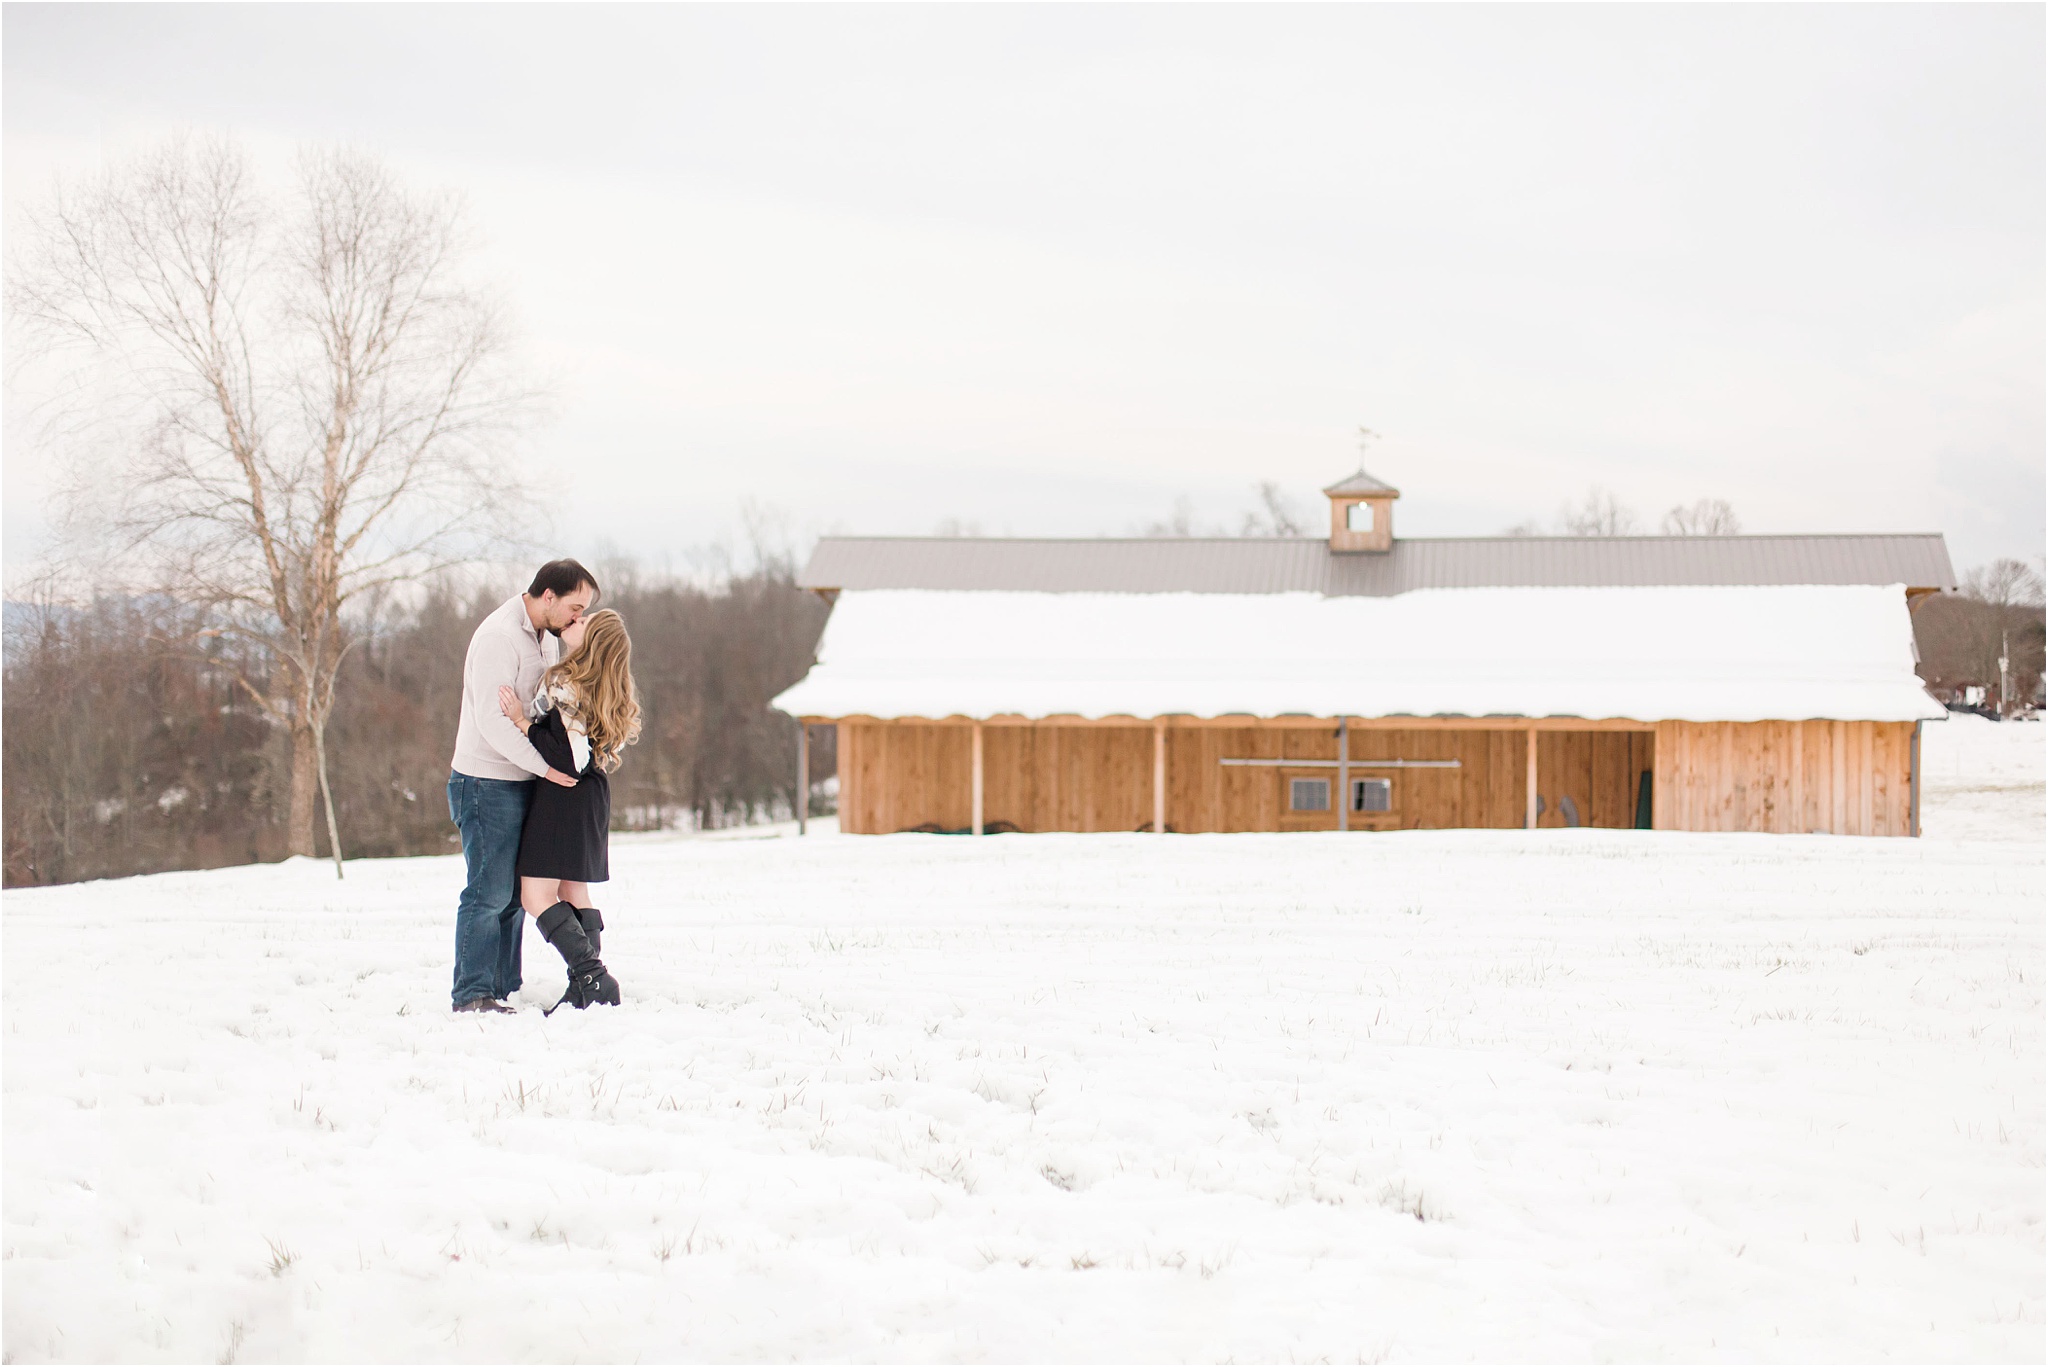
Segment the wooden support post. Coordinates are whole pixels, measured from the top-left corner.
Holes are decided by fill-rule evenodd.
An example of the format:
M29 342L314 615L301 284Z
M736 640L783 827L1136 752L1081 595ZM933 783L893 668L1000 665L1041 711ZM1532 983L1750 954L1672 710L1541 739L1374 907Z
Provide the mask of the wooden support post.
M1167 789L1166 750L1166 723L1163 718L1154 722L1153 803L1153 832L1163 834L1166 830Z
M1856 803L1857 835L1872 836L1878 834L1875 822L1875 738L1876 724L1868 722L1856 723L1858 733L1857 768L1860 774Z
M1921 760L1922 752L1922 730L1925 722L1915 721L1911 738L1909 764L1909 836L1919 837L1921 833L1921 819L1920 815L1922 784Z
M1807 833L1814 827L1806 814L1806 795L1804 739L1807 728L1807 722L1795 721L1790 723L1791 813L1790 824L1780 828L1792 833Z
M1340 717L1337 735L1338 747L1337 770L1337 829L1341 832L1348 831L1348 823L1350 796L1350 777L1348 747L1348 717Z
M807 813L810 783L809 776L809 724L800 723L798 758L796 810L800 836L807 833Z
M1526 765L1525 828L1533 830L1537 827L1539 811L1537 753L1537 731L1533 727L1526 732Z
M1677 795L1672 791L1683 771L1678 761L1684 752L1681 727L1667 725L1659 727L1652 740L1652 830L1672 829L1678 822L1675 814L1682 811L1682 806L1672 800Z
M984 729L981 722L977 721L973 724L972 739L972 782L971 827L973 835L978 836L984 834Z
M1827 726L1827 747L1829 751L1829 798L1827 802L1827 830L1836 836L1849 835L1849 723L1845 721L1828 721Z

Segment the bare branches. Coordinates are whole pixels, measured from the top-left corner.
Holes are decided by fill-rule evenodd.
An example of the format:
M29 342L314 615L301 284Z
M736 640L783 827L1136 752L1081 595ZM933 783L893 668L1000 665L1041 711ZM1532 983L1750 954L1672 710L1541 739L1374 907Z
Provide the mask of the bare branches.
M515 373L501 303L460 274L468 242L453 201L406 190L373 158L351 151L315 148L301 156L295 193L276 203L260 194L245 156L229 143L177 141L54 199L30 224L30 248L10 279L8 308L39 355L77 357L83 377L47 434L80 473L70 526L92 525L115 566L218 614L285 664L296 753L315 763L353 617L381 588L491 553L532 510L505 454L536 414L536 394ZM294 844L312 848L312 776L294 766Z
M1240 528L1240 535L1250 537L1296 537L1306 535L1312 530L1309 519L1300 512L1277 482L1268 480L1259 483L1255 490L1260 507L1244 514Z
M1666 512L1662 521L1663 534L1677 536L1720 536L1741 534L1741 523L1731 504L1727 500L1702 498L1688 505L1677 505Z
M2044 588L2042 575L2023 561L2013 558L2002 558L1971 570L1965 576L1962 591L1964 597L1998 607L2039 607L2043 604Z
M1562 535L1585 537L1610 537L1636 535L1640 530L1640 521L1635 512L1624 504L1612 493L1596 486L1590 489L1579 502L1562 506L1557 517L1558 529Z
M1134 528L1138 535L1161 538L1221 537L1237 536L1249 538L1294 537L1310 534L1313 529L1312 522L1289 497L1278 483L1268 480L1252 485L1253 504L1240 514L1234 529L1226 522L1206 527L1198 521L1192 500L1186 495L1177 496L1169 517Z
M1532 537L1550 534L1579 537L1611 537L1643 535L1644 529L1637 512L1608 491L1595 485L1579 500L1561 505L1548 531L1536 520L1524 520L1502 531L1503 536ZM1662 518L1660 530L1664 536L1739 535L1741 522L1727 500L1704 498L1690 504L1674 506Z
M1952 702L1967 699L1971 688L1984 688L2004 710L2030 702L2038 689L2044 666L2042 583L2039 571L2022 560L2007 558L1976 567L1965 573L1961 593L1932 595L1915 609L1919 672L1938 695Z

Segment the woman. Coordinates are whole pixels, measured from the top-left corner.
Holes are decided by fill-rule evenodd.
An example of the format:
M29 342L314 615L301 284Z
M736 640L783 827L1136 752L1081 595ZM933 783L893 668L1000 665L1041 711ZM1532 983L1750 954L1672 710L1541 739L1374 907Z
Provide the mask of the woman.
M618 766L623 749L639 739L640 711L630 667L631 643L618 612L604 608L562 631L563 658L545 672L530 710L509 686L500 689L500 706L551 766L578 779L574 787L538 783L524 826L516 864L523 906L568 967L568 987L562 1000L582 1009L593 1003L620 1004L620 986L598 958L603 920L591 901L589 884L608 881L609 772Z

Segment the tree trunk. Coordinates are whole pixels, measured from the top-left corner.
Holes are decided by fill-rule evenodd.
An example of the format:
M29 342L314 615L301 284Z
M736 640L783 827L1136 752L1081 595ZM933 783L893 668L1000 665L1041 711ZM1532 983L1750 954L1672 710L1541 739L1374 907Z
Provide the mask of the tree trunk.
M287 847L289 855L313 857L316 853L315 842L316 799L319 781L318 754L312 727L295 718L291 734L292 746L289 811L287 830Z
M338 822L334 807L328 772L327 759L324 742L324 726L314 729L317 769L320 794L325 813L331 856L334 863L338 879L345 877L343 858L339 843Z

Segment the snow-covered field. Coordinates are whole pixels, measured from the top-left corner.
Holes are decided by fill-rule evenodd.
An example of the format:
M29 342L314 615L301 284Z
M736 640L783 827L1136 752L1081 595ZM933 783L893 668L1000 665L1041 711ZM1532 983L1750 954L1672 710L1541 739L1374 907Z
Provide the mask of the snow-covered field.
M1602 1359L2042 1360L2044 1353L2043 731L1962 719L1928 728L1925 840L1567 831L1244 836L674 838L618 841L605 942L630 1004L542 1019L562 979L551 951L529 933L526 1007L514 1018L451 1017L446 999L457 860L270 866L5 894L4 1347L8 1359L519 1359L1301 1360Z

